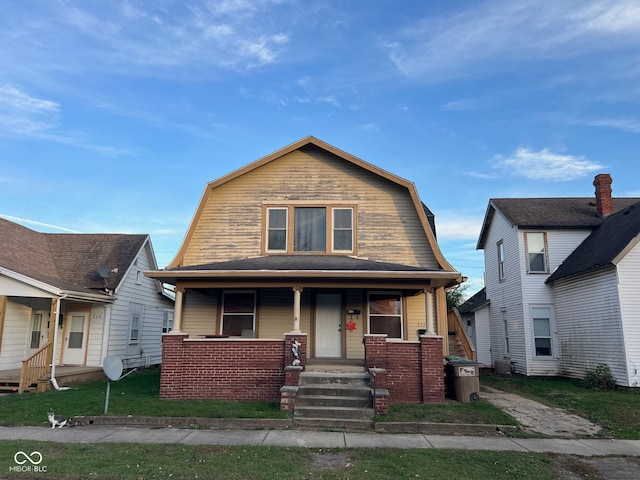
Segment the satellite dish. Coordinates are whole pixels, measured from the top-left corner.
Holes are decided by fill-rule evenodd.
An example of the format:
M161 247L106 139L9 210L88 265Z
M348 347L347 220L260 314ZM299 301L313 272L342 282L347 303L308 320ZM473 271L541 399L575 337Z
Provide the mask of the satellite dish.
M107 356L104 360L103 365L103 369L105 374L109 380L114 381L118 381L121 377L123 370L123 364L122 360L118 357L114 356Z
M110 276L111 272L111 268L106 265L101 265L98 270L98 274L104 279L108 278Z

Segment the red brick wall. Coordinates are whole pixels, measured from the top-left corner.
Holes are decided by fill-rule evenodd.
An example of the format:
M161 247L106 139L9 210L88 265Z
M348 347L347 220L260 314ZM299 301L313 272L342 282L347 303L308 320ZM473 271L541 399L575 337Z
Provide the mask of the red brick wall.
M428 403L444 401L444 388L443 341L442 337L421 337L419 342L398 341L388 341L386 336L376 335L365 335L365 363L368 368L382 368L386 370L385 385L375 385L375 388L387 388L389 392L389 404L408 403Z
M280 389L284 383L284 340L233 339L197 340L184 341L185 335L163 335L163 355L161 371L160 398L171 399L263 400L278 401L280 397Z

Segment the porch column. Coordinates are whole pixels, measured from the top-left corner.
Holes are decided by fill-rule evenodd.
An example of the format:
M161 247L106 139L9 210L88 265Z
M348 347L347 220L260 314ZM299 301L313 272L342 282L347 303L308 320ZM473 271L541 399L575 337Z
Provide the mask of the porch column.
M0 296L0 348L1 350L3 336L5 319L8 300L7 301L7 296L1 295Z
M428 288L424 290L425 294L426 310L426 334L429 336L436 336L435 327L434 316L433 293L433 289Z
M170 334L183 334L181 329L182 317L182 313L183 299L184 289L176 286L175 295L174 320L173 327Z
M294 296L294 301L293 324L293 329L291 333L297 334L301 333L300 326L300 320L301 298L301 293L304 287L298 286L293 286Z

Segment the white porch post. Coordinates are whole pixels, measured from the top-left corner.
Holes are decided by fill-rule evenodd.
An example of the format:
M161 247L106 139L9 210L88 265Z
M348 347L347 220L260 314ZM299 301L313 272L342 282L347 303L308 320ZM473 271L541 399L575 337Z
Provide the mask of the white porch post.
M298 286L293 286L294 296L294 300L293 323L293 329L292 333L298 334L301 333L300 326L300 321L301 299L301 293L304 287Z
M170 333L173 334L182 334L181 326L182 320L182 313L183 299L184 289L176 286L175 295L174 318L173 328Z
M428 288L424 290L425 294L426 310L426 334L429 336L436 336L435 327L434 315L433 296L433 289Z

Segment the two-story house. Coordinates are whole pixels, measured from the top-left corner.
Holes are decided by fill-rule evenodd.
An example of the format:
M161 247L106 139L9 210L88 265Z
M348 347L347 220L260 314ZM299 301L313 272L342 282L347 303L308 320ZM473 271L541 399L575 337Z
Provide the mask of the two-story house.
M638 316L637 294L633 286L640 277L640 263L638 259L638 235L640 228L637 214L639 198L611 198L611 175L601 174L594 177L595 198L502 198L490 200L476 248L484 250L485 264L486 302L480 307L488 312L490 328L492 366L498 371L511 371L527 375L560 375L580 377L601 362L610 365L620 386L636 383L631 365L640 360L633 343ZM617 238L625 241L613 242Z
M390 401L432 402L443 399L443 357L448 348L440 332L447 332L445 289L462 281L460 274L446 261L436 242L434 215L420 200L413 184L315 138L307 137L214 181L206 187L180 250L166 269L145 274L176 286L175 330L165 336L160 396L166 398L278 399L286 379L285 367L330 362L377 368L378 380L390 392Z

